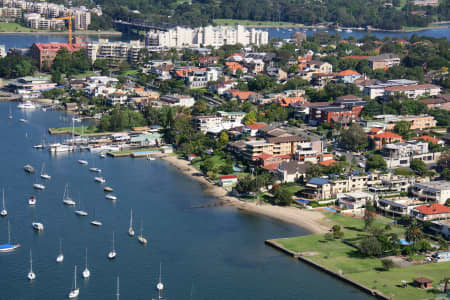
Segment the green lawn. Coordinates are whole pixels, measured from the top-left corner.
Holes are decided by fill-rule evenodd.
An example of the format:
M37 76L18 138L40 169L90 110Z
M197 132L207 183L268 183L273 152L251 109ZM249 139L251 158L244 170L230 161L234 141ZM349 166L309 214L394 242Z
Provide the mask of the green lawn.
M242 20L236 19L214 19L213 22L216 25L234 25L255 26L299 26L302 24L297 24L289 22L281 22L261 21Z
M17 23L2 23L4 22L0 23L0 32L47 32L44 30L38 30L26 27L23 26Z
M394 268L388 271L383 271L382 266L381 259L362 257L355 248L343 243L341 240L326 241L323 234L312 235L275 240L289 250L301 253L313 261L325 266L331 270L337 272L342 272L342 274L370 288L378 290L387 296L395 295L394 299L423 299L429 297L434 297L433 292L439 293L436 291L424 291L411 286L404 288L398 287L403 279L412 283L412 278L423 276L434 280L434 287L446 276L450 276L450 262L429 264L425 265L417 265L401 268ZM341 225L345 239L357 239L366 235L367 233L363 231L363 220L344 216L337 214L325 214L333 223ZM374 224L376 226L384 226L393 222L385 217L377 217ZM395 232L401 236L405 228L392 226L391 232Z
M153 147L148 148L132 149L122 151L112 152L115 154L122 155L127 154L131 154L137 152L143 152L155 150L159 150L160 149Z
M100 133L100 132L97 126L78 126L74 128L74 133L78 135L85 134L89 134ZM72 127L66 127L62 128L52 128L48 129L53 133L51 134L71 134L72 132Z

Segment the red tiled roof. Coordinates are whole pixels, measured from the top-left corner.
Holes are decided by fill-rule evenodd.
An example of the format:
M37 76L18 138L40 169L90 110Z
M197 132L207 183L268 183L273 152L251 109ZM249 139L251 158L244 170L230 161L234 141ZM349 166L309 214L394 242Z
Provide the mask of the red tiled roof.
M377 132L382 131L382 128L378 128L374 127L370 129L369 132L372 133L379 133Z
M284 159L290 159L293 157L289 154L285 154L283 155L276 155L275 157L279 158L283 160Z
M337 163L337 161L333 159L329 159L331 160L328 160L320 162L318 163L321 164L323 166L327 167L333 164Z
M73 44L69 45L68 43L35 43L36 47L41 51L46 51L55 52L59 51L62 48L66 48L67 50L71 52L80 50L82 47L82 45L80 44Z
M264 160L268 159L272 157L272 155L264 152L263 152L257 156L256 157L261 159Z
M359 76L361 75L357 72L353 70L345 70L336 74L339 76L349 76L356 75L354 76Z
M450 213L450 207L437 203L435 203L428 205L424 205L416 207L415 210L417 210L421 213L425 215L442 214L446 213Z
M387 132L383 132L375 135L374 137L381 138L394 138L401 139L401 136L389 131L385 131Z
M238 69L244 70L242 69L244 69L242 65L236 62L226 62L225 64L230 71L236 71Z
M237 175L228 175L224 176L221 176L220 178L221 180L226 179L233 179L237 178Z
M266 165L260 167L264 169L265 169L269 171L273 171L279 167L279 163L277 162L275 163L270 164Z
M248 100L251 95L255 94L254 92L248 91L242 91L234 89L233 90L229 90L229 94L230 92L233 97L238 97L242 100Z
M436 138L429 136L421 136L416 139L420 140L423 140L427 142L431 142L436 144L440 142L440 140Z
M259 122L261 123L250 124L246 126L251 130L258 130L258 129L263 127L267 125L267 124L263 122Z

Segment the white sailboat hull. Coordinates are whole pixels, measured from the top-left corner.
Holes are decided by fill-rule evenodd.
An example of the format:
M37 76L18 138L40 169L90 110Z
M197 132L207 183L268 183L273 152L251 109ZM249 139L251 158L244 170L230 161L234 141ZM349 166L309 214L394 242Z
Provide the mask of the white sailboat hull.
M70 292L68 297L70 298L68 299L72 299L78 297L79 293L79 289L74 289L76 290L73 290Z

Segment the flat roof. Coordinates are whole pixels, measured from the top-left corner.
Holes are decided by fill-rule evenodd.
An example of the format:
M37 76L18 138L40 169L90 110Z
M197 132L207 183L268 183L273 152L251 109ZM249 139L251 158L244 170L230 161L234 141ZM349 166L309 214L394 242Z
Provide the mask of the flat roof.
M435 181L420 183L415 183L414 186L417 186L423 188L429 189L433 189L437 191L446 190L450 190L450 181L442 180L438 180L440 181Z

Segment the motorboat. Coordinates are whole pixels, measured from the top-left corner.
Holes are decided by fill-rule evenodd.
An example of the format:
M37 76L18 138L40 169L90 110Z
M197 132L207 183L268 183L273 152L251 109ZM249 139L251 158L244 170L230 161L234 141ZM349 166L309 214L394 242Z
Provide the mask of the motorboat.
M82 274L84 279L88 279L90 276L90 272L88 268L87 261L87 247L86 249L85 264L85 269L84 269Z
M102 177L96 177L93 179L97 182L101 183L102 184L106 182L106 180Z
M104 191L107 192L113 192L113 188L106 186L105 188L104 186Z
M76 277L77 271L77 267L75 264L74 277L73 288L69 293L68 298L69 296L69 299L77 298L79 294L79 288L77 288L77 281Z
M100 173L103 171L101 169L93 167L94 168L90 168L89 171L94 172Z
M21 122L24 123L28 122L27 121L27 120L22 118L18 120Z
M3 196L2 201L2 211L1 209L0 214L3 218L4 217L8 215L7 209L6 211L5 200L4 188L2 191Z
M41 223L37 222L33 222L32 225L33 229L35 229L37 231L43 231L44 229L44 225Z
M32 265L32 252L30 248L30 270L27 276L28 279L30 280L34 280L36 277L35 273L33 272Z
M56 144L51 144L49 147L49 151L55 153L67 152L71 152L75 150L75 147L70 145L66 145L58 143L54 143Z
M63 203L67 205L71 205L70 206L76 205L76 202L72 200L72 199L69 194L69 189L68 184L66 184L63 198Z
M36 145L32 146L34 149L43 149L43 145L41 144Z
M21 109L34 109L37 107L30 101L26 101L21 103L16 106Z
M58 263L62 263L64 260L64 256L62 250L62 241L60 238L60 244L59 253L56 259L57 264Z
M10 224L8 220L8 242L5 244L0 244L0 252L9 252L13 251L21 246L19 245L21 244L11 244Z
M108 254L108 258L111 259L115 259L117 254L115 250L115 246L114 231L113 234L112 245L112 249Z
M29 200L28 198L28 203L30 206L35 205L36 205L36 203L37 201L35 196L30 196Z
M85 160L80 160L82 159L78 160L78 163L85 165L88 165L88 162Z
M106 199L115 201L116 199L117 201L117 197L113 195L109 194L108 193L105 197Z
M76 214L80 216L88 216L88 213L86 211L82 210L76 210L75 213Z
M34 173L35 170L34 169L31 165L28 164L24 166L24 168L25 172L30 173Z
M100 158L106 158L106 154L105 153L101 153L100 156Z
M33 184L33 188L41 190L44 190L45 188L46 187L42 184Z

